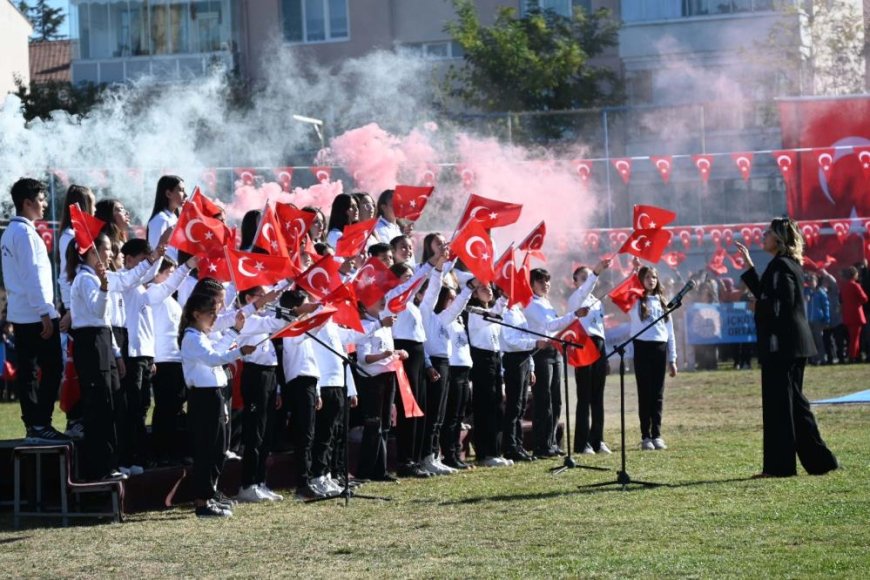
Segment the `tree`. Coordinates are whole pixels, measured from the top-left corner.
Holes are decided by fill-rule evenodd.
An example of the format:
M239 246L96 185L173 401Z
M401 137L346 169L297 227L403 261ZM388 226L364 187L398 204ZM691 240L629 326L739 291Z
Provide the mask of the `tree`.
M30 6L26 0L21 0L18 4L19 9L30 21L34 28L34 33L30 42L58 40L64 36L59 33L60 28L66 19L66 15L61 7L51 7L46 0L36 0L35 5Z
M518 17L514 8L501 8L493 26L482 26L472 0L453 0L458 19L447 24L446 30L464 51L464 63L462 67L451 66L445 81L449 95L460 98L467 105L485 111L554 111L614 104L622 100L622 87L614 70L590 64L592 59L617 44L619 25L610 18L610 12L604 8L591 13L577 7L570 18L548 11L532 10L526 16Z
M781 8L783 18L772 28L765 45L760 47L772 53L771 65L777 68L785 85L785 92L802 95L837 95L863 93L866 85L865 61L867 48L861 4L858 0L806 0L795 5L786 5Z
M84 116L96 105L102 101L104 85L98 86L90 83L75 85L69 82L53 81L38 84L31 81L29 88L20 77L16 75L14 81L16 88L14 93L21 101L21 109L25 120L29 121L35 118L50 119L53 111L63 110L72 115Z

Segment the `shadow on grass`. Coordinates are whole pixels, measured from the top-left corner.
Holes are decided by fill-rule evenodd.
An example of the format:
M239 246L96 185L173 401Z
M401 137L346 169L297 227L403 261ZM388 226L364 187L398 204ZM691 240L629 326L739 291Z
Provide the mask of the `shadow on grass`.
M717 480L703 480L675 483L660 483L633 481L624 486L615 480L595 483L581 486L573 490L563 490L538 493L523 493L508 495L498 495L482 497L474 497L440 503L445 506L454 505L471 505L486 502L505 502L548 499L574 495L595 494L613 492L633 492L645 489L664 488L676 488L744 482L752 480L751 476L749 477L732 478Z

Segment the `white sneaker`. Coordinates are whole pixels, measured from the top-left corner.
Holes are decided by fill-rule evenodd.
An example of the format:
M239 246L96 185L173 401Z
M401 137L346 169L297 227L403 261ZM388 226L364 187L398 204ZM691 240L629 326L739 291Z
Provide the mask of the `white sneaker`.
M331 477L331 473L327 473L324 477L324 482L329 489L338 494L341 494L344 490L340 483L336 480Z
M430 454L422 461L421 467L430 473L437 475L447 475L452 473L452 469L442 464L435 458L434 454Z
M592 448L590 444L587 443L583 450L580 454L587 454L594 455L595 453L594 449Z
M325 476L320 476L309 481L309 487L317 493L327 497L333 497L339 494L340 492L335 490L329 485Z
M257 485L251 485L241 489L236 497L237 502L254 503L268 501L268 499L261 491Z
M612 454L612 452L605 442L601 441L598 453L601 454Z
M226 460L241 460L241 457L237 454L230 450L226 450L225 455Z
M644 438L641 443L640 446L641 450L647 451L650 450L655 450L655 447L651 438Z
M667 446L664 441L660 436L652 440L653 447L657 450L662 450L667 449Z
M503 467L507 465L500 458L496 457L486 457L478 463L484 467Z
M448 466L441 461L440 457L434 460L435 462L441 469L446 470L447 475L448 474L452 474L458 471L458 470L449 466Z
M506 465L504 466L512 466L514 465L514 461L500 456L501 457L497 457Z
M258 487L260 494L264 496L269 501L283 501L283 496L274 492L270 489L262 482Z

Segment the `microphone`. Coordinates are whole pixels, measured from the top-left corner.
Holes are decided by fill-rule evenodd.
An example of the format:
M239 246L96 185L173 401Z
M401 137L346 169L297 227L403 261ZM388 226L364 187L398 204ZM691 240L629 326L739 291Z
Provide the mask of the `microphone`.
M503 316L490 312L489 310L475 306L469 305L465 308L466 312L476 314L481 316L486 319L503 320Z
M696 284L694 280L690 279L685 285L678 293L667 305L667 309L670 309L680 305L685 295L694 288Z

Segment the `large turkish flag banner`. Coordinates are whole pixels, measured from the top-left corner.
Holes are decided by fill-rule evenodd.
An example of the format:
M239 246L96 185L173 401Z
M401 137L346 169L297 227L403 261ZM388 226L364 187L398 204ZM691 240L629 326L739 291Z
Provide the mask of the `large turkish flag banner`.
M845 218L852 215L853 209L858 217L870 216L870 184L865 178L857 156L851 148L870 145L870 98L865 97L800 100L782 100L779 104L783 149L804 148L815 148L815 151L799 152L798 157L799 180L787 189L787 204L789 215L798 220ZM819 159L822 148L835 148L828 177Z

